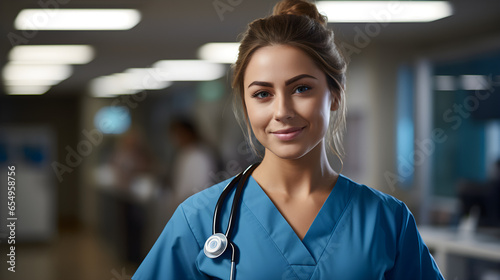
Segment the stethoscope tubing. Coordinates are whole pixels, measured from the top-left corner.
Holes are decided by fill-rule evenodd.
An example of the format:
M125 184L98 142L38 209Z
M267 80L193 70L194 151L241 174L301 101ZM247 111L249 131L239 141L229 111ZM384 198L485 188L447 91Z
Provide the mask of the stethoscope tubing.
M235 185L238 184L236 190L233 200L227 227L224 236L220 236L220 238L227 240L227 245L231 246L231 261L230 280L234 280L235 273L236 253L237 247L230 241L230 237L233 227L233 219L236 214L237 204L240 202L243 189L245 184L255 168L260 164L260 162L249 166L247 169L240 173L228 183L222 192L217 202L214 212L212 228L212 236L207 240L206 244L209 243L210 238L217 238L216 235L221 235L218 230L217 226L218 224L217 222L222 209L223 204L227 196ZM226 247L215 254L205 251L208 257L213 258L219 257L225 251L227 247L223 246ZM204 250L206 250L207 244Z
M253 171L261 162L251 165L245 170L236 176L231 182L227 184L219 198L216 205L214 212L212 230L212 234L217 233L217 221L219 214L222 210L223 203L232 188L238 183L235 195L232 203L231 210L225 234L224 234L229 241L232 229L233 219L234 215L235 217L236 206L240 201L242 192L246 181Z

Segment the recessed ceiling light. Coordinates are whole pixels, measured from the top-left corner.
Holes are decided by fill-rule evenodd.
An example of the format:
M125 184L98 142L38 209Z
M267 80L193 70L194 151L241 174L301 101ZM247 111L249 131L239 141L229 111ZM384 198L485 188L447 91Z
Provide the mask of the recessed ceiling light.
M452 15L452 7L450 3L446 1L316 1L319 12L327 16L329 22L385 22L427 22L434 21Z
M19 30L127 30L137 25L141 18L140 12L134 9L23 9L17 16L14 23L15 28Z
M198 58L205 60L212 62L221 63L227 63L231 64L236 62L238 54L239 48L240 43L227 42L229 43L208 43L200 47L198 51Z
M94 51L92 46L88 45L25 45L21 46L15 46L9 53L9 59L16 63L39 64L85 64L91 61L94 57Z
M166 77L165 80L170 81L202 81L215 80L225 75L225 66L221 64L200 60L163 60L156 62L153 66L153 68L157 68L160 73L164 73L162 76Z

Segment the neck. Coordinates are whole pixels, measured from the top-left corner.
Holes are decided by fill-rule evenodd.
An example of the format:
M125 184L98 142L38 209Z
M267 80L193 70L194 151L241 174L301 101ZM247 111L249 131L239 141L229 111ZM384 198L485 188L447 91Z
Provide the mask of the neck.
M321 143L316 147L301 158L295 159L286 159L280 158L271 152L267 150L261 164L254 172L254 178L268 191L282 192L290 196L299 195L307 195L317 191L330 191L337 177L336 173L329 164L324 143Z

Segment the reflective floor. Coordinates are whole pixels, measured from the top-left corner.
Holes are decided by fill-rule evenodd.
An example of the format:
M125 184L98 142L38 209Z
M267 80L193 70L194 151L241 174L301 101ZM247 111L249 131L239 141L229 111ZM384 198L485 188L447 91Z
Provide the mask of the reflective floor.
M95 280L99 279L110 280L125 280L130 279L136 269L136 265L120 261L121 258L112 254L109 247L91 230L72 227L62 229L59 235L54 242L47 244L20 244L16 246L16 272L12 273L7 270L8 266L6 262L6 244L2 244L0 279L5 280L29 279L44 280Z

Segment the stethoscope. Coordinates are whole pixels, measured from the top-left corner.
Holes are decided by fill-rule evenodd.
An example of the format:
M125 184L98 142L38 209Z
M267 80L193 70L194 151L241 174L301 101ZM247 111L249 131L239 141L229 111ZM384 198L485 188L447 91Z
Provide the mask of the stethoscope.
M212 229L212 234L206 241L204 247L204 252L207 257L212 258L216 258L222 255L226 250L229 244L231 248L231 261L230 280L234 279L236 247L230 240L231 230L232 232L233 219L236 214L236 206L240 201L243 188L250 175L253 171L260 163L255 163L239 174L226 185L218 200L214 211ZM236 189L233 201L226 231L223 235L222 231L218 231L217 225L218 217L222 211L222 207L225 199L230 192L237 183L239 183Z

